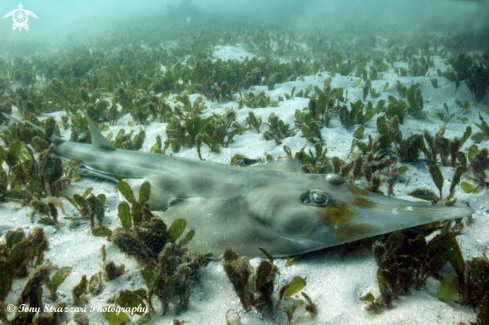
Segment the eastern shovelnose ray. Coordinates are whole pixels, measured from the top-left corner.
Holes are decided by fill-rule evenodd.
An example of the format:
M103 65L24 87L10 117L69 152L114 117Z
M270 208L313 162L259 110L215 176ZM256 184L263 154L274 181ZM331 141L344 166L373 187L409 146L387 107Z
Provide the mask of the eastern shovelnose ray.
M55 153L66 158L78 158L84 166L102 173L118 175L125 179L137 193L143 181L149 181L151 185L150 204L153 210L164 211L162 218L168 224L179 218L185 218L188 227L196 232L189 246L201 253L210 251L217 257L229 246L242 255L253 257L261 255L257 247L262 246L275 257L296 255L432 222L465 217L474 213L474 209L466 207L433 206L384 196L369 192L358 187L335 174L312 174L284 171L281 165L291 163L286 161L245 168L222 164L114 148L103 136L85 113L91 133L92 144L75 143L54 138Z

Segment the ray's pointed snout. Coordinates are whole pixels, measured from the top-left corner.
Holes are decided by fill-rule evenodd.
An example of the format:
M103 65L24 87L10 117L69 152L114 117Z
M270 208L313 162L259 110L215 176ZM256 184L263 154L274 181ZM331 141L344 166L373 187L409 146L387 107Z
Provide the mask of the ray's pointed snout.
M421 203L402 200L396 198L388 197L372 193L359 188L350 183L343 184L345 191L336 191L331 203L324 207L323 211L325 223L334 229L337 236L337 241L341 243L370 237L434 222L466 217L472 215L476 210L467 207L435 206Z

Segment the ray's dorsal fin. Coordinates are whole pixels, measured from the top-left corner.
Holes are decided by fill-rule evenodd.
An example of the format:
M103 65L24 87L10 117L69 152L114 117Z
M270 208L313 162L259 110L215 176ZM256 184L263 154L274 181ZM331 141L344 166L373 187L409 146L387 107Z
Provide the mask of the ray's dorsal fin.
M82 110L82 112L84 115L87 121L90 130L92 145L97 148L102 149L113 151L117 150L116 149L101 133L97 127L95 125L86 112Z

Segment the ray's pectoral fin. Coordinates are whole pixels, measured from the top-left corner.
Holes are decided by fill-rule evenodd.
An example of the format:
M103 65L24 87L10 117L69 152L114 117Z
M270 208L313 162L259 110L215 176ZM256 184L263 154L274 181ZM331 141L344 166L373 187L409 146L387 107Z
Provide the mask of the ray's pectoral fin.
M254 233L253 226L244 214L244 201L241 195L229 198L201 198L193 197L182 200L177 204L168 208L161 216L165 223L169 226L177 219L182 218L187 221L187 230L195 229L195 236L188 246L200 253L212 252L216 258L221 255L226 247L231 247L239 253L250 256L257 255L259 243L256 242L257 238L253 234L259 236L259 233Z
M171 207L179 204L188 198L188 185L181 181L173 177L166 175L153 176L149 175L148 178L136 179L127 179L125 180L130 186L137 197L143 182L148 181L151 186L151 193L149 201L152 210L159 211L164 211Z

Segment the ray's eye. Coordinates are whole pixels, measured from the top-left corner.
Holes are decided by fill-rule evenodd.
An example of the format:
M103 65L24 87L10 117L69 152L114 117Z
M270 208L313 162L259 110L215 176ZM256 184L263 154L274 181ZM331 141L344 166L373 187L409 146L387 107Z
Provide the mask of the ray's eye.
M313 190L312 191L308 191L301 194L300 198L302 203L306 204L321 205L325 205L330 203L331 201L331 197L327 194L321 191L317 191Z
M311 201L320 204L324 204L326 202L327 198L326 196L322 195L312 192L311 195Z
M327 195L317 193L316 191L311 191L309 197L311 202L316 204L320 204L323 205L329 203L330 199Z

